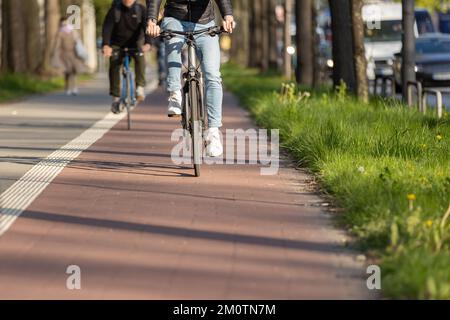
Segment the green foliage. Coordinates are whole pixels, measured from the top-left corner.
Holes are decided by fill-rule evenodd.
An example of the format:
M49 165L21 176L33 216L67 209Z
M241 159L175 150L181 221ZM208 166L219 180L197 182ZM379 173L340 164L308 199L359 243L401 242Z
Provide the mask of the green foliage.
M0 77L0 102L2 102L22 97L26 95L43 93L63 88L63 80L59 78L48 80L44 80L32 75L18 74L2 74Z
M443 5L446 6L450 5L448 0L444 1L438 0L415 0L415 3L416 7L425 8L432 10L439 10L443 9ZM397 2L401 2L401 0L396 0Z
M442 120L436 120L431 112L426 116L406 108L398 102L378 100L365 105L346 95L342 86L336 91L313 92L309 98L298 99L300 91L292 85L278 93L283 80L279 77L261 75L252 70L244 70L228 65L224 71L225 82L228 89L234 92L249 109L261 127L280 129L281 145L294 155L300 165L308 168L317 176L325 192L333 196L337 205L345 209L345 213L339 216L338 221L357 237L360 248L369 252L382 266L383 292L386 297L401 298L435 298L450 299L450 226L448 209L450 201L450 121L448 113Z
M437 10L441 8L442 2L441 0L416 0L415 3L416 3L416 7L421 7L431 9L435 9Z
M109 9L111 8L112 0L94 0L95 14L96 14L97 32L99 36L101 33L103 22Z

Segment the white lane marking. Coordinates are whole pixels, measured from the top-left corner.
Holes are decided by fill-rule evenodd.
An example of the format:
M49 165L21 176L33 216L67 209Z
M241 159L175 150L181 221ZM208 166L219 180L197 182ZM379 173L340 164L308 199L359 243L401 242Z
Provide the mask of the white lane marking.
M84 151L105 135L110 129L126 116L126 112L118 115L109 113L102 119L98 121L76 138L51 154L34 166L4 192L0 196L0 236L4 234L12 225L15 221L26 209L45 189L59 174L68 164L79 156ZM146 92L153 92L157 87L156 81L151 81L146 88Z
M4 234L12 225L15 221L26 209L45 189L71 161L75 159L84 151L105 135L110 129L126 116L126 112L118 115L109 113L102 119L98 121L76 138L51 154L34 166L4 192L0 196L0 236ZM147 93L153 92L157 87L157 81L150 81L146 88Z
M12 225L13 223L71 161L75 159L85 150L101 138L115 125L126 116L126 113L115 115L110 113L102 119L98 121L76 138L51 154L34 166L17 181L4 192L0 196L0 236L4 234Z

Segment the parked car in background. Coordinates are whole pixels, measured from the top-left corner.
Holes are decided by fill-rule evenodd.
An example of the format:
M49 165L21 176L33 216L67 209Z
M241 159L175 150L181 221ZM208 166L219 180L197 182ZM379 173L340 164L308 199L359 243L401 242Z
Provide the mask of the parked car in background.
M442 12L438 14L439 26L439 31L443 33L449 33L450 35L450 11L448 12Z
M431 33L420 36L416 41L416 64L415 68L417 80L422 82L426 86L448 86L450 83L450 35L439 33ZM395 58L393 68L396 84L397 86L401 86L401 76L402 56L401 52L395 54Z
M433 23L430 13L427 9L422 9L418 8L415 10L416 28L416 34L419 35L437 32L437 31Z
M366 56L368 63L367 73L369 80L373 80L378 76L393 76L392 66L394 58L394 54L400 51L402 46L402 5L399 3L392 3L376 2L368 4L363 7L363 19L365 22L365 42ZM415 24L415 32L416 36L426 33L436 32L430 15L428 11L424 9L416 9L415 14L416 21ZM376 23L378 25L371 25Z

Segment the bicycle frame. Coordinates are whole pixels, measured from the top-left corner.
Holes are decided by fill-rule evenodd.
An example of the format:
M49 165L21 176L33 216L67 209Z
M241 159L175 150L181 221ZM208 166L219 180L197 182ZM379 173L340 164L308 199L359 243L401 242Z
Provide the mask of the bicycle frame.
M130 79L130 84L129 82L130 87L131 99L132 105L134 105L136 101L136 97L133 72L132 73L131 66L131 57L129 53L125 51L124 60L123 65L124 63L123 71L122 88L122 92L121 101L125 103L127 99L127 85L126 81L127 79L127 75L129 75Z
M186 39L186 44L188 48L188 61L187 72L183 74L184 80L188 83L191 81L195 81L199 84L201 92L200 93L201 99L204 100L203 93L203 78L200 70L199 72L200 65L197 66L197 53L196 36L203 35L208 35L213 37L220 34L225 32L224 28L217 26L216 26L196 31L187 32L177 31L168 30L162 31L160 37L166 39L170 39L177 36L182 37ZM200 113L200 117L205 123L205 112L204 108L201 108ZM183 123L183 128L188 129L187 123ZM190 114L185 114L186 119L189 119ZM189 110L184 110L187 112Z
M200 94L200 99L202 99L202 105L203 103L203 91L202 74L199 69L200 65L197 65L197 49L194 35L192 34L186 38L186 43L188 50L188 59L187 72L183 75L186 85L187 85L192 81L198 82L201 91ZM202 124L205 129L206 126L206 120L204 116L204 108L200 108L200 119L203 123ZM189 119L189 110L183 110L187 113L186 115L186 119ZM186 122L184 125L185 129L189 129Z
M143 54L136 49L123 48L119 50L115 50L115 55L123 55L122 85L122 89L120 101L121 106L120 108L122 111L124 106L127 111L127 116L128 130L131 130L131 109L135 106L137 101L136 96L134 77L133 73L131 69L131 56L134 54L138 54L142 55ZM120 60L121 56L119 56Z

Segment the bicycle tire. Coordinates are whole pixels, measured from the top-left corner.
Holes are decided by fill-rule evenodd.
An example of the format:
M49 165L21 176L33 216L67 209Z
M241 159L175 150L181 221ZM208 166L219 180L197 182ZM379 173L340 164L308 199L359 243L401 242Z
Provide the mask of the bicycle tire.
M126 75L126 99L127 119L127 129L130 130L131 130L131 107L132 101L131 90L132 86L131 81L132 81L130 73L128 72Z
M195 174L196 178L200 176L200 168L203 157L202 154L203 150L202 146L203 142L203 125L200 113L201 103L199 94L200 94L199 82L195 81L191 81L189 84L189 104L191 117L190 122L190 127L192 143L192 155Z
M187 81L183 87L182 96L183 97L182 102L182 117L181 121L183 129L188 131L190 130L189 125L190 120L189 103L189 86Z

